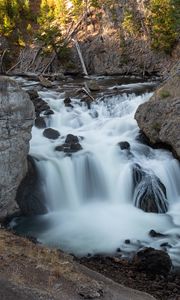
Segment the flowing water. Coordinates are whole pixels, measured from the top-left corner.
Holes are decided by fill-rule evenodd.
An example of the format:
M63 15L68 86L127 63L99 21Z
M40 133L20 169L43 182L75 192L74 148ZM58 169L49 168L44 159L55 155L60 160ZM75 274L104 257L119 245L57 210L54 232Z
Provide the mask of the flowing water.
M45 196L46 206L48 210L47 214L32 218L27 218L14 221L15 227L18 231L18 226L26 233L36 236L39 241L50 246L60 248L76 255L83 255L101 253L110 254L115 253L119 247L125 255L145 246L150 246L168 251L175 265L179 265L180 239L180 171L179 162L173 158L170 152L163 150L155 150L141 143L137 139L139 131L137 124L133 117L138 106L149 99L153 93L131 92L143 87L142 83L124 85L120 84L114 87L112 83L107 89L106 96L99 95L99 100L92 104L90 109L76 97L72 99L73 108L64 106L64 96L62 92L44 89L39 92L40 96L47 101L55 114L45 118L47 126L59 131L61 135L57 140L49 140L42 135L43 129L32 128L32 139L30 145L30 154L34 157L41 176L41 182ZM148 213L138 208L139 195L143 190L142 186L137 191L134 186L133 173L134 166L140 167L148 179L146 185L151 185L154 193L162 200L162 207L167 204L169 210L165 213ZM61 152L55 151L55 147L63 144L68 133L79 137L79 141L83 149L71 155ZM131 145L129 150L119 148L119 143L126 141ZM150 229L161 233L165 236L153 237L149 236ZM157 179L166 187L166 198L164 195ZM116 92L111 94L113 88Z

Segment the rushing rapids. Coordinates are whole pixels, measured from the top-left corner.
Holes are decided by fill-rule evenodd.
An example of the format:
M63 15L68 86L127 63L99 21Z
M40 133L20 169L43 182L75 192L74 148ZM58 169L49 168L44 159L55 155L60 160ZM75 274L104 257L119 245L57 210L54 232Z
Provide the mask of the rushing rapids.
M15 220L12 224L16 229L37 237L40 242L53 246L78 255L83 255L99 253L115 253L118 248L124 255L134 252L144 246L150 246L168 251L175 265L179 265L180 241L179 213L180 205L180 187L179 183L180 173L179 162L166 150L155 150L137 140L139 130L134 119L134 114L139 104L149 99L152 93L137 95L128 90L142 86L141 84L120 85L121 93L107 95L93 103L89 110L86 103L76 97L72 99L70 106L65 106L64 99L64 94L56 91L44 89L38 93L48 104L54 113L47 116L41 115L45 120L47 128L51 128L59 132L55 138L48 138L44 133L44 128L33 127L30 154L34 159L40 175L40 182L45 198L45 205L48 212L43 215L30 218L22 218ZM159 234L152 236L152 231ZM122 93L124 89L127 93ZM113 89L112 85L109 90Z

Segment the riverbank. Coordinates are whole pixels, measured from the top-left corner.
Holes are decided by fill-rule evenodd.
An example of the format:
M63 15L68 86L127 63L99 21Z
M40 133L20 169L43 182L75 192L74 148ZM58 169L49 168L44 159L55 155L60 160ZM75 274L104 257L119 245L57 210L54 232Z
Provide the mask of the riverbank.
M154 298L147 294L124 287L85 267L80 265L74 261L72 256L66 254L59 250L51 250L39 244L35 244L28 240L3 229L0 229L0 259L1 263L0 274L0 282L1 286L0 293L0 298L3 300L60 300L69 300L94 299L107 300L111 299L116 300L126 300L130 299L137 300L153 300Z
M166 275L158 274L154 275L145 271L138 271L135 264L131 260L124 259L119 256L115 257L109 257L98 255L96 256L77 259L77 261L89 268L111 279L116 282L124 285L131 288L146 292L152 295L157 299L162 300L176 300L180 299L180 271L173 271Z

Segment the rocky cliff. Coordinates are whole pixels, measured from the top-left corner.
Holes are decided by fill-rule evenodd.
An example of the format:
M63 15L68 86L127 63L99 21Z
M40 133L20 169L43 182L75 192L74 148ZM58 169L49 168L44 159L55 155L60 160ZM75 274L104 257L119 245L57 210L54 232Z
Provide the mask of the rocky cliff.
M15 81L1 75L0 80L0 221L3 221L5 217L17 211L18 207L15 200L17 189L21 181L27 173L27 156L29 149L29 141L31 137L31 130L34 118L34 108L27 93L21 89Z
M148 22L148 15L150 15L149 0L127 0L125 1L112 1L112 5L103 5L100 11L92 13L88 18L83 28L79 31L77 35L85 62L89 74L104 74L108 75L117 74L130 74L142 76L163 75L168 72L179 58L180 43L176 42L170 52L153 48L152 41L152 29L147 26ZM76 65L78 60L76 56ZM167 41L169 39L167 35Z
M151 99L147 102L140 105L137 110L135 116L139 126L142 131L148 138L151 144L157 146L162 146L170 148L178 159L180 159L180 70L179 66L175 72L157 89Z

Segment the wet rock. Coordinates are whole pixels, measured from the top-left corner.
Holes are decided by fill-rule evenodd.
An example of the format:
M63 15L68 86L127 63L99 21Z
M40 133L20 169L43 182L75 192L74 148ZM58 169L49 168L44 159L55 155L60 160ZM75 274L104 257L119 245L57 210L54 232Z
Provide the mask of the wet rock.
M121 252L121 248L117 248L116 251L117 252Z
M154 231L156 230L150 230L149 233L150 236L154 238L159 237L166 237L169 236L164 234Z
M89 112L89 115L93 118L98 118L99 115L97 111L95 110L91 110L93 111Z
M166 188L157 176L151 172L152 173L148 173L143 170L142 169L137 163L133 167L133 180L134 184L133 199L135 206L141 209L146 212L162 213L166 213L168 208L167 198L166 193Z
M64 145L60 145L55 147L55 151L63 151L65 153L69 153L69 154L77 152L83 149L81 145L78 143L71 144L67 143L62 144Z
M37 118L39 116L41 112L45 111L50 110L50 108L48 104L43 100L39 97L38 92L34 90L28 90L27 93L29 94L30 98L34 105Z
M133 263L137 270L152 274L154 275L159 274L167 276L170 271L172 267L172 263L170 258L168 254L165 252L161 250L157 250L152 248L146 248L142 250L141 250L135 255L133 259Z
M63 72L55 74L54 75L54 80L61 81L66 79L66 78Z
M42 86L47 88L51 88L52 86L52 82L41 75L39 76L39 80Z
M79 142L79 141L78 137L71 134L69 134L66 136L65 143L62 145L60 145L55 147L55 151L62 151L66 153L70 153L68 154L74 153L83 149Z
M133 183L135 187L142 181L143 177L145 177L146 174L143 170L139 164L134 164L132 171L133 181Z
M81 100L81 102L84 102L87 106L87 107L90 111L91 107L92 99L91 101L88 97L84 96Z
M64 102L65 106L66 104L70 104L71 102L71 98L70 97L66 97L64 100Z
M145 134L144 134L142 130L140 130L138 136L136 138L137 141L143 144L148 145L150 144L149 140Z
M72 102L70 97L66 97L64 100L64 103L65 107L69 107L73 108L73 105L70 103Z
M54 111L50 109L47 109L46 112L45 110L43 114L46 116L54 114Z
M172 248L172 246L167 242L163 242L165 243L161 243L160 246L160 247L167 248Z
M130 244L130 239L127 239L123 242L126 244Z
M30 216L42 214L46 213L47 211L45 204L45 199L42 190L41 182L39 174L34 161L32 157L28 155L28 171L25 177L22 181L18 189L16 197L16 200L20 208L23 215Z
M100 89L99 85L97 84L96 80L89 80L91 81L87 81L87 87L88 87L90 91L99 91Z
M43 136L49 139L53 139L54 140L59 138L60 134L57 130L50 128L48 128L43 131Z
M118 144L121 150L130 150L130 144L126 141L121 141L123 142L119 142Z
M35 126L40 129L46 128L46 123L44 118L42 117L37 117L35 120Z
M35 90L28 90L27 92L29 95L32 101L32 99L35 99L39 97L39 96L37 91Z
M68 134L65 140L65 143L70 144L78 143L79 141L78 137L71 134Z

